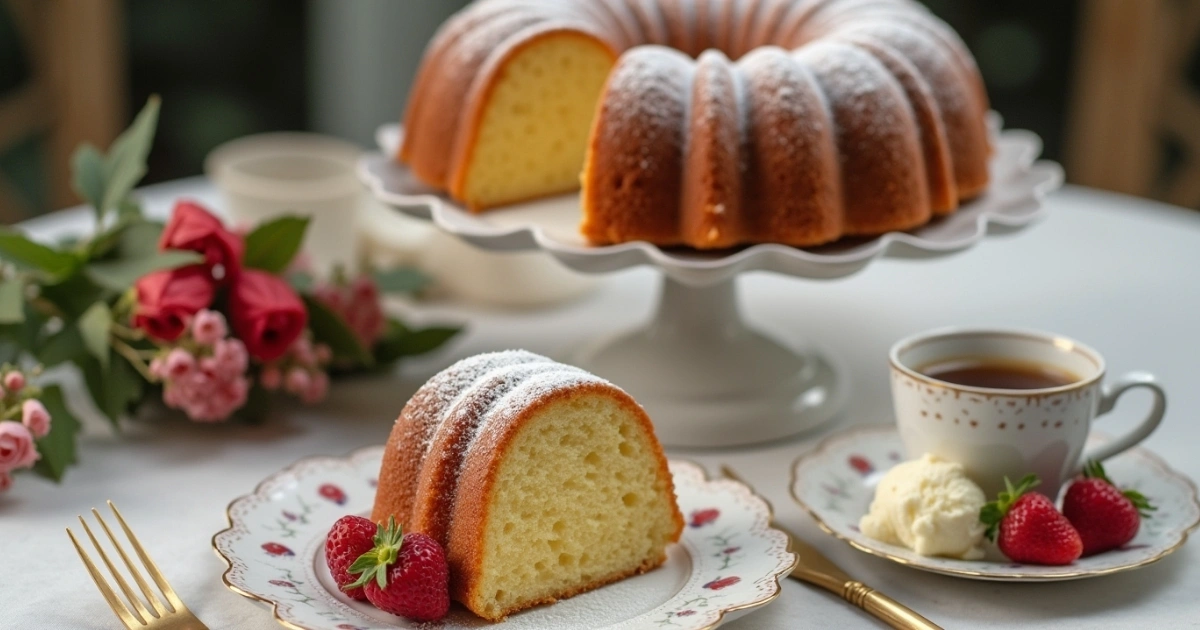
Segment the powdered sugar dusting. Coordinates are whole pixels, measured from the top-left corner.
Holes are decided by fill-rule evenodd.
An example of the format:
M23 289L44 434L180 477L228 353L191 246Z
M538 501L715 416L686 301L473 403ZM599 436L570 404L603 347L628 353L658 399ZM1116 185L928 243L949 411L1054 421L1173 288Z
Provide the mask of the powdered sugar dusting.
M550 360L545 357L522 350L511 350L478 355L461 360L432 377L413 397L423 403L410 410L410 420L419 427L422 434L422 453L427 452L436 430L443 420L447 412L468 389L474 383L487 373L504 366Z

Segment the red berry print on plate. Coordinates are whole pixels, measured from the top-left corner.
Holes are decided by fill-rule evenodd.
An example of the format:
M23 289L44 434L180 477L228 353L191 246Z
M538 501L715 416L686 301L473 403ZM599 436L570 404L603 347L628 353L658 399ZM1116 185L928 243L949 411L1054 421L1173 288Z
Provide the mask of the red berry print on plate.
M703 585L703 588L714 590L719 590L738 583L741 581L739 577L733 576L728 577L718 578Z
M268 553L274 556L294 556L294 552L289 548L279 543L273 542L269 542L264 544L260 547Z
M336 485L327 483L320 486L318 492L322 497L339 505L343 505L346 503L347 497L344 491Z
M871 474L874 470L873 465L866 458L859 455L851 455L848 460L849 465L859 473L864 476Z
M713 522L720 516L720 510L713 508L698 510L692 512L689 522L689 525L694 528L698 528Z

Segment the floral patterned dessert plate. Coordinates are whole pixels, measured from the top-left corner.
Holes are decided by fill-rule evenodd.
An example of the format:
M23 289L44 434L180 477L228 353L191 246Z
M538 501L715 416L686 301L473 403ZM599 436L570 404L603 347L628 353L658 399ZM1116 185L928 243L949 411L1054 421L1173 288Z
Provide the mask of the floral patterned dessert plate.
M708 480L700 466L674 460L670 464L680 509L687 521L680 543L670 546L666 563L658 569L552 604L513 614L501 626L506 630L554 628L558 630L634 629L662 627L685 630L713 628L772 601L780 592L780 582L798 562L785 534L770 527L771 507L743 484L728 480ZM455 603L446 619L434 624L418 624L383 612L364 602L352 601L339 592L325 564L324 545L329 527L344 514L370 514L383 446L365 448L344 458L322 457L305 459L261 482L253 493L234 500L227 509L229 527L213 536L214 550L229 566L222 578L232 591L270 605L277 621L285 627L309 630L378 630L404 628L482 628L493 626Z
M1066 580L1100 576L1141 567L1161 559L1183 545L1190 531L1200 524L1200 505L1195 484L1144 448L1135 448L1104 462L1108 474L1118 485L1139 490L1158 508L1149 519L1144 519L1136 538L1122 548L1077 560L1071 565L1053 567L1017 564L1008 560L991 544L984 559L976 561L922 556L906 548L871 539L858 530L858 521L867 512L874 495L874 486L886 471L907 458L895 426L852 429L831 437L812 452L797 459L793 465L791 491L795 500L812 515L822 529L858 549L917 569L978 580L1035 582ZM1104 439L1093 434L1092 440Z

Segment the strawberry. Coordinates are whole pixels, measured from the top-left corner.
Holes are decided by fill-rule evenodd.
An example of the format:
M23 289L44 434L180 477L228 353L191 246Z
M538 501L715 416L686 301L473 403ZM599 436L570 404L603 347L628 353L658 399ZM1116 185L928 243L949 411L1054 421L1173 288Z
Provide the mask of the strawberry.
M355 600L365 601L367 597L361 587L345 588L357 579L348 570L355 561L374 547L374 537L377 531L377 525L368 519L353 515L347 515L335 522L328 535L325 546L327 564L335 581L345 594Z
M404 534L391 517L386 527L378 526L374 539L374 546L355 561L348 570L353 574L362 574L349 588L362 586L369 601L383 611L419 621L434 621L446 615L449 607L448 582L449 572L443 549L435 540L422 533Z
M1042 494L1028 491L1041 482L1032 474L1022 479L1015 488L1006 476L1005 481L1006 491L999 493L998 500L987 504L981 509L980 520L989 527L985 533L990 540L996 540L1001 553L1016 562L1044 565L1064 565L1072 563L1081 556L1083 545L1079 534L1072 525L1055 507L1049 498Z
M1083 543L1083 555L1087 556L1120 547L1134 538L1139 530L1141 518L1149 518L1149 512L1155 509L1142 494L1134 490L1120 490L1108 478L1099 462L1090 460L1083 470L1083 478L1075 480L1068 488L1063 501L1063 514L1079 532Z

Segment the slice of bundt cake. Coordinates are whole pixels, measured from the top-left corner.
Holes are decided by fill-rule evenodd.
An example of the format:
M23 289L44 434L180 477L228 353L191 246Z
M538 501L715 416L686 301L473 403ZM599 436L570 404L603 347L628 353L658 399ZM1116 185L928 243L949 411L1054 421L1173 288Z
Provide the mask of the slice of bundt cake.
M393 516L409 531L423 531L444 545L450 568L451 596L481 617L494 621L534 605L552 602L655 567L665 560L666 545L677 540L683 527L666 461L645 411L623 390L586 372L526 351L483 354L459 362L430 379L408 402L394 426L385 451L372 519L380 523Z

